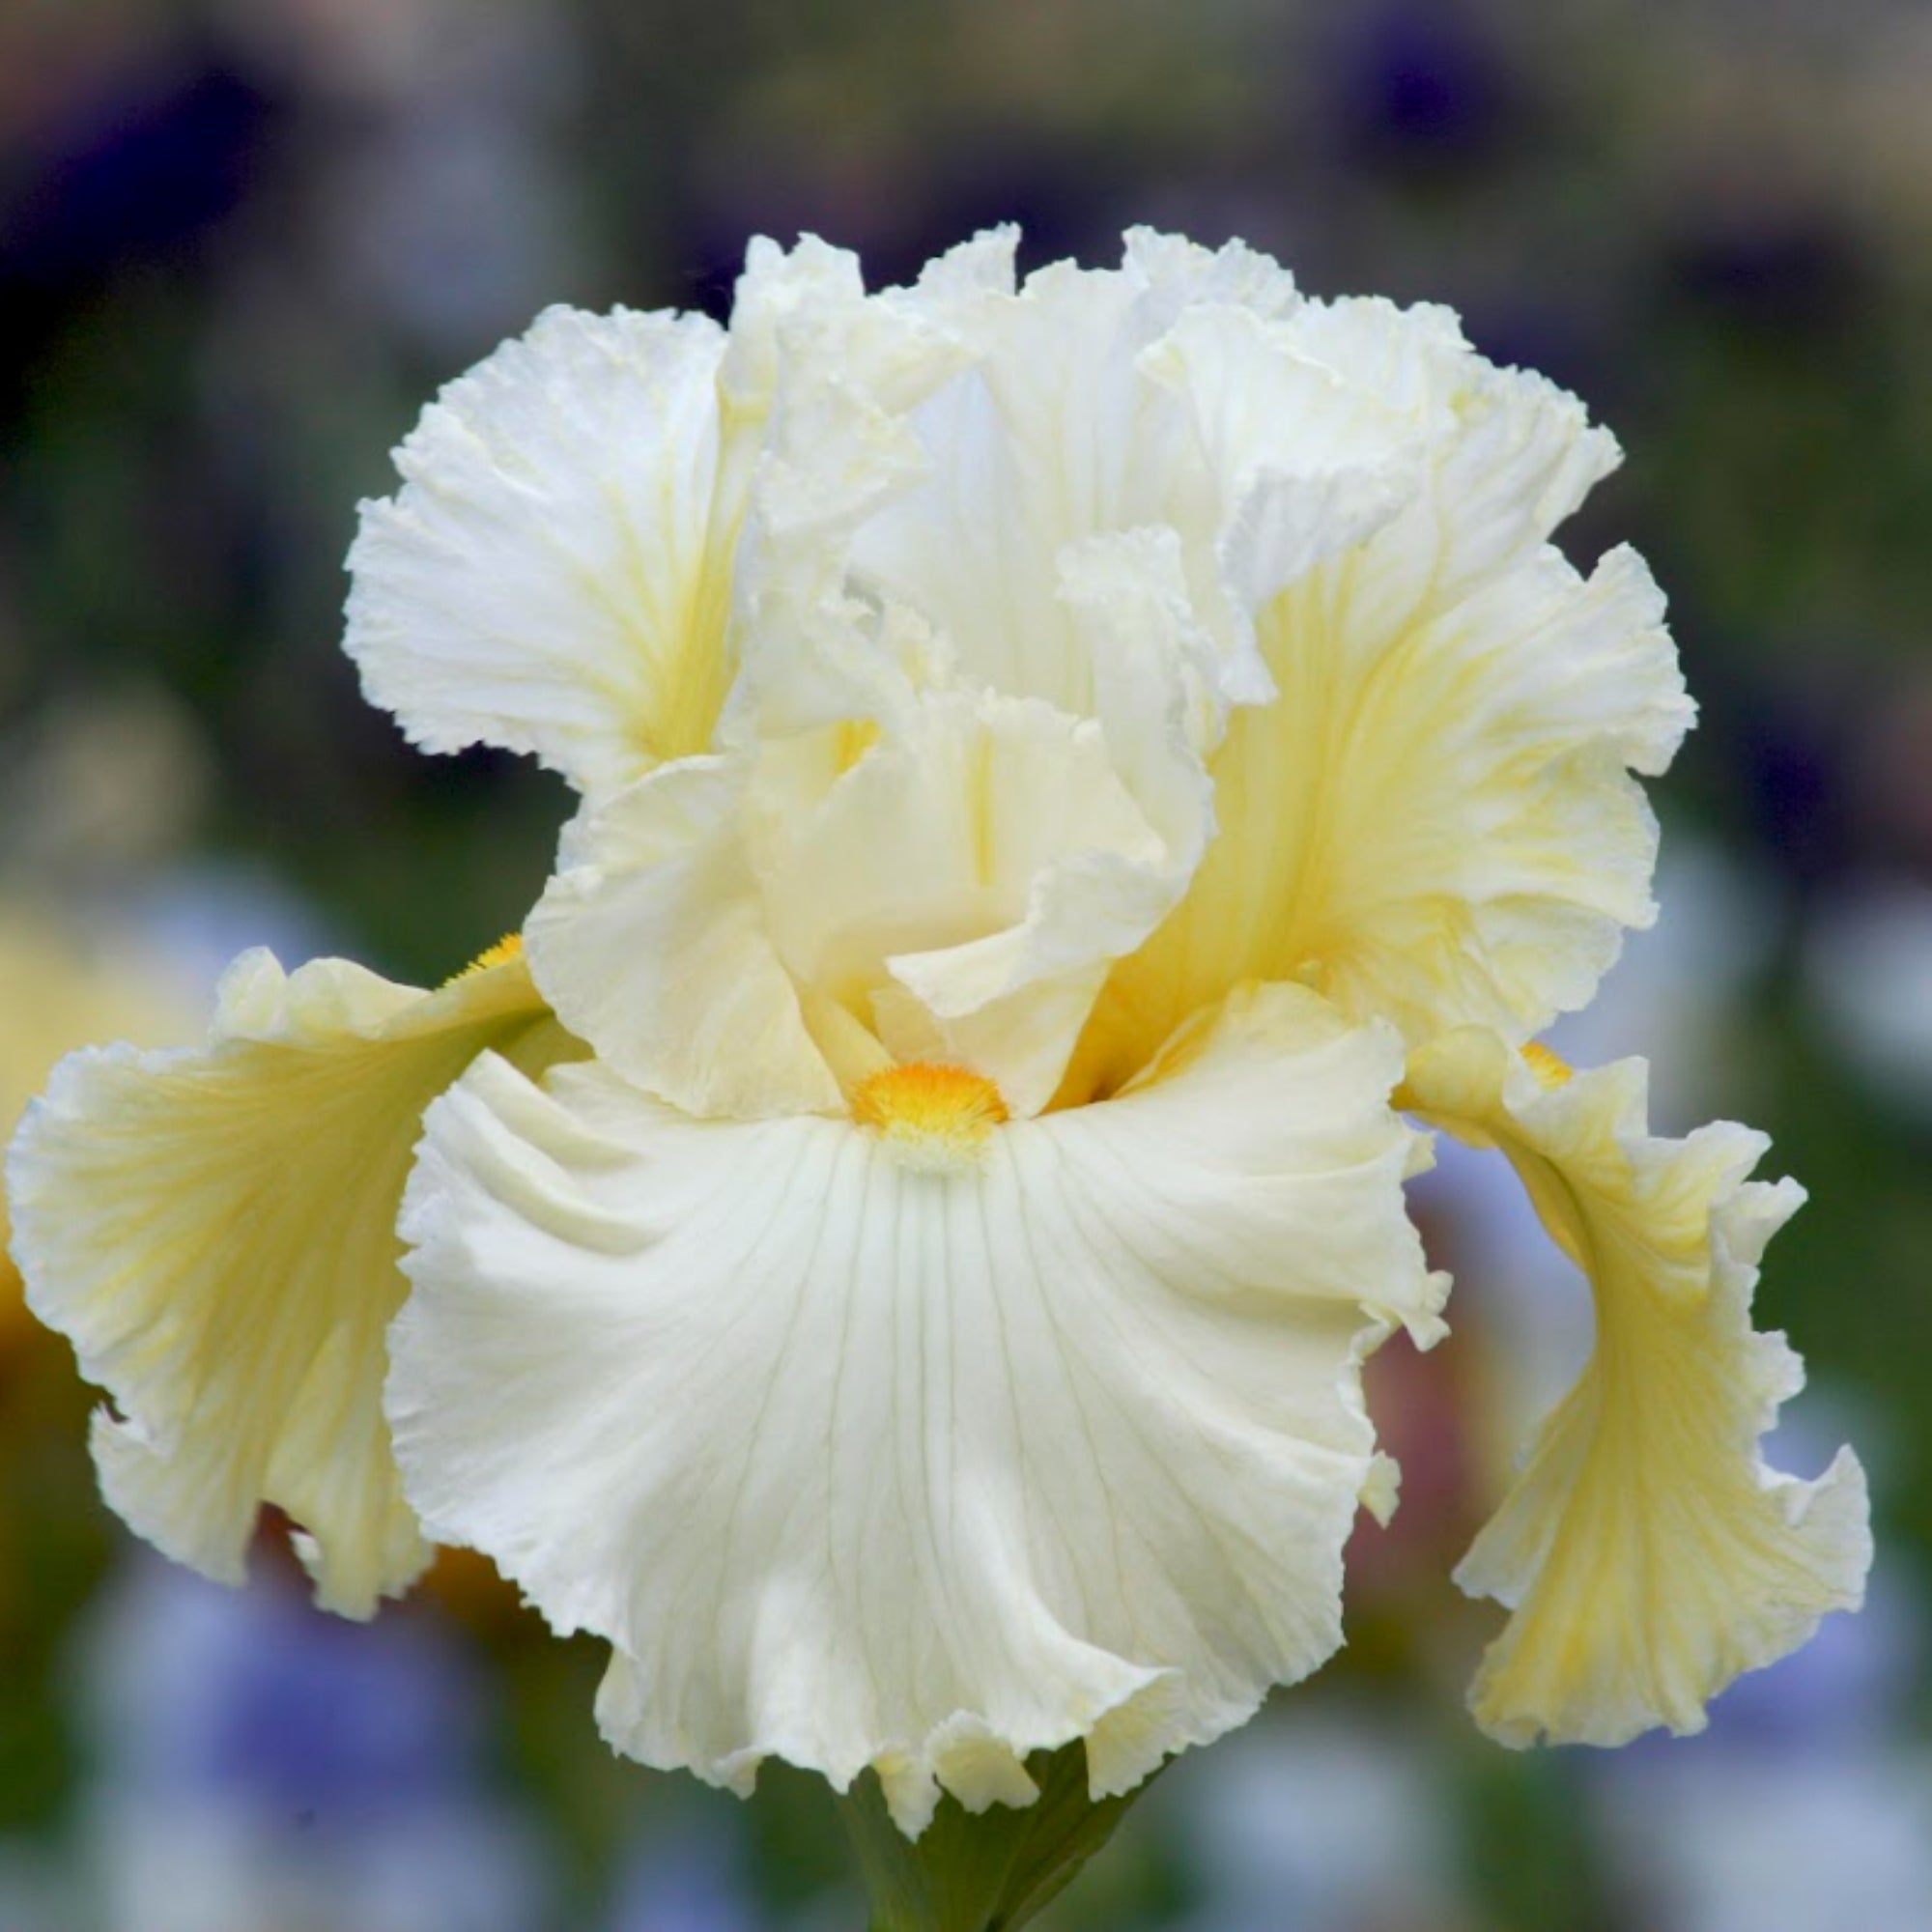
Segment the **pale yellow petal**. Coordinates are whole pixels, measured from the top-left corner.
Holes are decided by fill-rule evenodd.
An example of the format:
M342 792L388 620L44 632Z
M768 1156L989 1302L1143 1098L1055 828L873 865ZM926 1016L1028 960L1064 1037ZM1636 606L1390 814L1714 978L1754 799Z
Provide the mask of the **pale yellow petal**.
M1415 1041L1461 1023L1489 1025L1519 1040L1587 999L1617 952L1623 928L1650 922L1655 819L1626 766L1652 773L1666 762L1690 715L1654 582L1634 552L1614 551L1586 581L1548 546L1522 556L1438 613L1409 611L1392 630L1365 618L1390 528L1276 600L1260 626L1278 698L1236 711L1212 766L1219 831L1186 897L1146 946L1116 969L1083 1042L1069 1097L1105 1091L1130 1076L1183 1016L1246 979L1302 979L1352 1011L1388 1015Z
M735 439L755 428L758 441L738 561L734 622L744 668L720 729L725 741L806 730L871 710L880 683L894 684L895 652L848 594L849 541L867 515L916 485L928 464L909 412L969 359L971 317L1011 281L1011 234L980 236L934 262L915 288L867 294L857 258L807 236L788 255L762 239L753 242L736 293L727 355L720 379Z
M748 837L749 792L759 766L749 753L688 759L664 767L581 817L566 836L558 869L526 926L532 970L560 1018L611 1066L692 1113L743 1116L838 1109L841 1092L807 1022L798 990L775 948Z
M729 349L721 376L721 387L733 413L751 418L800 408L798 373L828 377L895 413L914 407L961 360L961 338L987 298L1011 292L1016 230L990 230L931 260L913 287L867 293L859 257L810 235L788 251L763 236L752 240L734 293Z
M767 1755L817 1769L840 1785L875 1765L901 1828L917 1832L944 1784L972 1805L1028 1801L1027 1753L1085 1736L1095 1792L1127 1788L1169 1753L1242 1722L1271 1685L1312 1670L1340 1640L1341 1550L1376 1464L1358 1361L1395 1320L1430 1329L1439 1296L1401 1201L1413 1141L1385 1104L1402 1054L1388 1030L1352 1027L1309 993L1277 987L1250 995L1134 1094L1100 1107L991 1127L983 1160L939 1172L908 1162L887 1138L847 1121L697 1122L641 1096L594 1065L554 1074L545 1092L488 1056L433 1110L404 1221L413 1291L393 1332L389 1408L411 1493L437 1534L485 1548L559 1629L596 1632L616 1649L597 1708L606 1736L629 1754L745 1790Z
M291 975L258 952L229 969L209 1045L182 1050L89 1049L65 1060L16 1135L8 1167L17 1254L35 1314L73 1341L83 1374L107 1390L117 1412L99 1416L94 1436L105 1493L131 1525L172 1556L224 1581L239 1581L261 1505L280 1506L303 1530L321 1603L358 1617L411 1581L428 1553L397 1482L381 1407L385 1327L404 1294L394 1222L425 1105L485 1049L536 1040L549 1022L520 959L478 969L432 993L393 984L346 962L321 959Z
M1212 258L1183 245L1179 250L1140 249L1118 270L1086 270L1062 262L1032 275L1016 293L984 300L977 314L969 366L913 412L912 427L928 457L927 478L882 508L856 535L851 559L855 579L874 593L917 609L950 639L966 675L1009 695L1040 697L1075 715L1089 710L1094 651L1059 597L1063 550L1101 535L1199 520L1181 509L1190 505L1209 522L1182 530L1211 571L1212 496L1187 407L1139 366L1142 354L1171 325L1196 284L1212 275Z
M994 1080L1014 1114L1036 1114L1052 1094L1109 963L1150 931L1185 882L1188 854L1172 852L1121 781L1102 727L1034 702L982 700L931 705L915 741L882 748L852 774L787 886L798 925L814 913L819 944L797 951L802 972L821 986L842 983L832 962L846 948L852 999L868 998L896 1058L952 1058ZM904 990L923 1015L918 1037L901 1041L890 1037Z
M62 1055L90 1040L114 1037L152 1047L195 1038L203 1027L202 1003L168 973L162 960L128 944L124 934L103 935L61 920L35 901L0 896L0 1137L9 1137ZM10 1222L4 1187L0 1187L0 1356L34 1326L10 1253Z
M561 1019L620 1072L691 1113L738 1116L842 1109L842 1089L888 1059L958 1061L995 1081L1013 1113L1037 1113L1051 1095L1108 964L1146 936L1182 888L1205 832L1206 789L1176 780L1160 797L1171 823L1163 837L1116 772L1105 728L1036 701L943 691L926 694L881 728L833 729L662 769L581 821L567 839L560 869L527 926L534 974Z
M1273 322L1244 307L1194 307L1141 357L1141 367L1174 391L1188 411L1210 481L1199 511L1211 524L1216 572L1196 588L1207 608L1221 610L1238 671L1237 695L1253 702L1272 695L1256 641L1256 614L1317 565L1351 549L1391 520L1424 487L1424 419L1402 396L1350 381L1301 350L1299 335L1312 308Z
M1122 252L1122 267L1146 288L1156 293L1167 313L1183 302L1224 304L1246 309L1267 320L1294 312L1303 302L1292 272L1266 254L1237 238L1212 249L1182 236L1137 225L1124 231Z
M478 742L535 753L585 794L607 794L662 760L705 749L733 671L726 624L750 463L728 450L716 389L725 338L703 317L617 311L603 317L554 307L527 332L448 385L395 454L404 485L394 497L365 504L353 552L346 648L360 668L365 691L425 750L448 753Z
M1589 421L1583 403L1534 372L1494 366L1469 349L1453 311L1427 302L1405 308L1378 297L1308 303L1294 318L1297 350L1425 429L1430 452L1423 491L1378 541L1373 564L1351 586L1356 618L1369 635L1386 632L1415 617L1447 609L1519 556L1534 553L1622 458L1614 437Z
M1757 1441L1803 1376L1782 1336L1753 1331L1749 1309L1764 1245L1803 1198L1796 1185L1747 1179L1767 1146L1762 1136L1724 1122L1676 1141L1648 1136L1640 1061L1574 1075L1541 1051L1520 1056L1492 1035L1469 1029L1416 1052L1403 1097L1428 1122L1511 1158L1550 1236L1589 1279L1596 1314L1596 1346L1577 1384L1536 1432L1518 1482L1457 1573L1464 1588L1511 1605L1513 1616L1487 1657L1471 1696L1476 1718L1501 1740L1620 1744L1653 1726L1700 1730L1708 1701L1739 1673L1770 1662L1804 1642L1827 1611L1858 1607L1871 1552L1863 1474L1848 1450L1809 1483L1767 1468Z

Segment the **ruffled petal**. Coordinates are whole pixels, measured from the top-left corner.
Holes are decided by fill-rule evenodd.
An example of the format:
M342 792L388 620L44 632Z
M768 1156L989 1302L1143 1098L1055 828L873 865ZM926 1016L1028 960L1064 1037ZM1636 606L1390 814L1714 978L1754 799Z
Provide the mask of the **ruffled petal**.
M959 1062L996 1082L1011 1113L1037 1113L1052 1094L1109 963L1141 941L1181 892L1207 832L1206 784L1156 777L1154 749L1133 747L1168 820L1163 837L1116 772L1105 727L1035 701L938 690L904 707L884 730L833 730L730 756L687 761L650 776L574 830L561 869L527 925L534 972L561 1018L619 1071L689 1112L741 1116L840 1109L842 1090L889 1060Z
M931 260L912 287L867 294L858 256L807 235L789 252L765 237L753 238L735 289L728 354L721 380L728 405L740 416L761 416L802 403L790 372L802 366L819 377L835 371L843 386L895 412L922 402L942 376L959 363L958 344L986 299L1012 292L1016 229L988 230Z
M1157 528L1177 541L1197 628L1209 642L1210 683L1223 702L1259 702L1272 691L1256 644L1254 613L1288 583L1359 542L1421 488L1419 407L1405 394L1394 404L1299 350L1296 333L1305 306L1283 270L1238 244L1213 254L1178 239L1134 230L1119 270L1091 271L1059 263L1009 295L986 292L958 327L972 356L966 369L913 412L912 427L928 453L930 475L916 489L900 493L859 530L851 554L857 582L923 611L952 642L968 676L1083 712L1106 641L1081 633L1056 602L1070 552L1100 538Z
M787 255L763 239L753 242L736 294L722 386L731 423L757 426L761 446L751 485L733 599L744 669L720 725L724 741L796 732L869 713L899 668L890 643L882 650L867 607L849 598L847 562L850 539L869 512L917 484L929 464L909 413L971 357L977 312L1011 288L1014 234L1001 231L980 236L932 262L914 287L867 294L857 258L808 236Z
M875 1021L895 1058L957 1060L995 1081L1014 1113L1036 1113L1051 1094L1109 960L1149 931L1179 888L1161 869L1166 851L1113 771L1101 729L1035 701L935 697L895 741L879 745L836 787L806 836L772 863L770 888L775 926L798 976Z
M1385 1106L1401 1052L1387 1029L1351 1027L1300 988L1266 988L1180 1044L1162 1076L1110 1105L991 1128L982 1161L941 1175L902 1162L888 1140L844 1121L694 1122L593 1065L558 1071L544 1090L487 1057L433 1110L403 1221L413 1291L393 1331L388 1406L410 1494L436 1535L485 1549L561 1631L591 1630L616 1647L598 1707L607 1737L627 1753L743 1790L768 1755L820 1770L839 1786L875 1765L901 1828L917 1833L945 1784L974 1805L1027 1798L1024 1755L1085 1735L1096 1792L1126 1789L1169 1752L1241 1722L1270 1686L1311 1671L1339 1641L1341 1549L1377 1462L1358 1389L1358 1359L1398 1320L1432 1335L1442 1283L1427 1274L1400 1193L1415 1142Z
M317 960L288 977L266 952L249 953L228 971L208 1047L153 1052L112 1046L71 1055L25 1119L8 1159L15 1251L35 1314L73 1341L84 1375L106 1389L119 1412L98 1416L94 1442L107 1498L136 1530L176 1559L220 1580L239 1583L260 1505L276 1504L305 1529L304 1549L324 1606L359 1617L412 1579L428 1554L397 1482L381 1407L384 1328L404 1295L394 1223L423 1108L481 1052L554 1032L519 958L476 969L434 993L392 984L341 960Z
M1577 1384L1538 1429L1516 1485L1457 1573L1464 1589L1505 1603L1515 1613L1488 1654L1471 1696L1477 1719L1501 1741L1620 1744L1657 1724L1684 1733L1703 1728L1706 1703L1741 1672L1772 1662L1805 1641L1827 1611L1858 1607L1872 1552L1863 1473L1848 1449L1809 1483L1767 1468L1757 1446L1781 1402L1802 1384L1802 1366L1781 1336L1752 1331L1749 1309L1763 1247L1804 1198L1794 1183L1747 1180L1768 1142L1735 1123L1717 1123L1679 1141L1647 1135L1643 1063L1633 1060L1575 1076L1538 1049L1520 1056L1493 1036L1467 1029L1414 1054L1402 1102L1470 1145L1501 1148L1520 1175L1547 1231L1589 1279L1598 1321L1595 1350Z
M1190 407L1144 365L1144 357L1191 303L1233 303L1261 318L1294 307L1293 280L1266 259L1237 245L1214 254L1176 239L1135 231L1120 270L1089 270L1055 263L1008 295L983 290L976 305L952 310L972 357L966 369L913 412L912 427L928 455L927 479L889 502L859 530L850 553L854 578L873 593L916 608L949 639L966 675L1010 695L1037 696L1074 713L1086 712L1094 676L1094 643L1059 600L1064 552L1098 536L1158 526L1174 530L1184 546L1190 582L1213 584L1216 542L1233 507L1210 470ZM1216 674L1233 696L1260 691L1251 644L1222 636Z
M1405 397L1348 380L1302 350L1298 334L1318 309L1304 306L1290 321L1270 321L1248 307L1192 306L1141 358L1141 368L1170 387L1185 406L1206 463L1207 499L1183 523L1205 522L1212 531L1214 574L1196 590L1228 640L1228 688L1241 701L1265 701L1275 691L1256 639L1256 614L1318 565L1351 549L1390 521L1422 489L1424 426L1419 410Z
M733 669L727 649L732 553L744 508L749 462L728 462L717 392L724 334L704 317L617 311L601 317L554 307L529 331L447 386L396 453L404 486L394 497L366 504L352 555L346 645L372 701L391 711L423 750L449 753L479 742L534 753L586 794L606 794L662 760L706 748Z
M797 989L774 947L748 839L751 789L759 762L750 753L690 758L653 773L573 824L564 839L559 867L525 927L532 968L558 1015L609 1064L694 1114L741 1116L835 1110L841 1091L807 1023Z
M1353 626L1370 639L1449 609L1515 559L1535 553L1622 458L1610 432L1590 422L1581 402L1536 373L1492 365L1470 349L1452 311L1427 303L1405 308L1378 298L1309 303L1295 318L1296 348L1349 384L1377 396L1383 408L1421 425L1428 440L1423 488L1382 536L1350 588Z
M1082 1044L1071 1096L1108 1091L1134 1071L1184 1015L1247 979L1295 978L1316 985L1351 1011L1389 1016L1415 1041L1461 1024L1485 1024L1519 1041L1589 998L1628 926L1648 924L1657 831L1647 804L1626 768L1652 774L1665 766L1691 717L1655 583L1634 552L1615 550L1585 580L1541 539L1547 511L1567 501L1590 466L1565 453L1588 432L1542 392L1476 385L1424 497L1341 560L1320 566L1264 610L1259 631L1277 699L1235 712L1212 767L1220 831L1183 901L1146 947L1116 970ZM1489 452L1487 468L1460 445L1464 438Z
M37 903L0 895L0 1135L10 1135L61 1056L79 1041L112 1037L154 1047L196 1037L203 1026L203 1001L176 982L159 957L144 955L120 933L99 935L68 926ZM0 1361L21 1334L39 1332L26 1306L22 1284L10 1257L11 1224L5 1187L0 1185Z
M394 497L366 505L354 550L347 645L372 700L391 710L423 749L443 753L480 742L535 753L589 797L606 798L663 761L709 751L744 656L756 663L755 708L797 719L838 686L798 643L843 583L842 538L870 507L919 475L924 456L904 416L966 357L954 325L1010 275L1010 238L987 237L944 258L915 289L867 296L855 256L808 238L789 253L761 239L749 252L728 336L701 316L548 310L531 330L449 385L396 454L404 487Z

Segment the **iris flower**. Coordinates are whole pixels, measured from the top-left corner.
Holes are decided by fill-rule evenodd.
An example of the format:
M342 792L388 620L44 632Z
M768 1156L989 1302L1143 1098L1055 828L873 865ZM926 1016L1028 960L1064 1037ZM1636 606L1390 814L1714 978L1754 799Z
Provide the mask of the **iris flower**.
M205 1049L71 1057L20 1130L8 1178L32 1303L110 1396L95 1443L109 1501L172 1556L233 1581L264 1502L294 1518L321 1603L356 1617L410 1583L439 1541L483 1549L551 1620L611 1646L596 1715L616 1749L743 1791L773 1756L847 1784L869 1767L901 1832L919 1834L945 1790L972 1810L1033 1800L1029 1754L1081 1741L1095 1798L1236 1725L1340 1642L1343 1548L1360 1507L1386 1516L1398 1488L1362 1399L1362 1362L1398 1328L1434 1345L1450 1284L1427 1266L1403 1196L1439 1132L1502 1154L1595 1297L1596 1348L1458 1574L1509 1610L1473 1690L1477 1721L1509 1744L1695 1730L1713 1694L1859 1601L1870 1552L1863 1476L1848 1451L1811 1482L1771 1471L1757 1441L1800 1378L1796 1356L1749 1321L1760 1254L1802 1194L1751 1177L1766 1142L1732 1123L1670 1141L1648 1132L1641 1062L1571 1072L1536 1037L1587 1000L1650 902L1656 826L1636 778L1662 772L1692 719L1655 584L1625 548L1579 575L1549 538L1618 454L1572 396L1474 354L1445 309L1308 298L1264 256L1135 231L1117 269L1014 274L1011 234L983 235L881 294L835 248L753 245L728 329L693 315L554 311L446 388L398 452L401 489L362 510L346 639L367 692L429 753L485 744L535 754L579 794L554 874L520 933L436 991L394 985L344 961L236 963Z

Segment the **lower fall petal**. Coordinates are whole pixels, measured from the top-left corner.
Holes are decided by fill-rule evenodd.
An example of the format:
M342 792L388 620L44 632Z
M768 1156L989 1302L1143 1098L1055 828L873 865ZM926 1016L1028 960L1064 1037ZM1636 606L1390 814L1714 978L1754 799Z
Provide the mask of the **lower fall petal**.
M481 1050L554 1030L515 953L430 992L395 985L342 960L317 960L290 976L260 951L229 968L207 1047L153 1052L114 1046L71 1055L23 1122L7 1167L17 1256L35 1314L73 1341L84 1375L106 1389L116 1408L96 1418L95 1446L105 1494L129 1524L174 1558L224 1582L240 1582L260 1506L278 1505L303 1529L300 1547L325 1607L362 1617L414 1577L428 1553L398 1485L381 1407L384 1328L405 1292L393 1224L424 1108Z
M1743 1671L1768 1664L1804 1642L1827 1611L1858 1607L1871 1555L1864 1476L1848 1449L1816 1481L1801 1481L1765 1465L1758 1439L1802 1382L1801 1364L1779 1335L1753 1331L1749 1308L1764 1246L1804 1198L1794 1183L1748 1180L1767 1141L1736 1123L1715 1123L1682 1140L1651 1138L1644 1123L1644 1065L1635 1060L1575 1075L1538 1048L1521 1055L1473 1028L1443 1037L1413 1056L1403 1102L1467 1144L1501 1149L1518 1170L1548 1234L1589 1278L1598 1323L1595 1350L1576 1386L1535 1432L1518 1481L1457 1572L1466 1591L1496 1598L1515 1612L1486 1658L1470 1699L1479 1721L1501 1741L1620 1744L1659 1724L1682 1734L1703 1728L1706 1703Z
M560 1630L591 1630L615 1647L599 1720L622 1751L743 1790L773 1754L847 1782L875 1766L901 1829L922 1830L944 1784L972 1805L1027 1799L1026 1754L1085 1736L1096 1794L1127 1788L1168 1753L1243 1721L1269 1688L1316 1668L1340 1639L1341 1551L1376 1461L1357 1366L1394 1320L1431 1324L1440 1284L1426 1272L1400 1193L1415 1141L1385 1104L1400 1052L1386 1029L1350 1027L1315 996L1286 986L1245 996L1162 1077L1105 1106L988 1126L982 1157L938 1173L852 1120L694 1121L594 1066L559 1069L543 1089L487 1055L432 1112L403 1220L413 1290L392 1332L388 1409L410 1495L435 1535L485 1549Z

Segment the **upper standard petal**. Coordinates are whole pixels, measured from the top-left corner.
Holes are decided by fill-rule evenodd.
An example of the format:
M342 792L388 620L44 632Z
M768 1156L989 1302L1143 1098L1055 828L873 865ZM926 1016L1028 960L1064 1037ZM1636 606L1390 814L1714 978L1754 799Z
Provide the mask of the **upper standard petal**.
M1352 548L1302 575L1256 613L1258 645L1277 696L1235 711L1210 763L1219 829L1187 895L1149 942L1114 970L1063 1097L1107 1091L1131 1075L1182 1017L1246 979L1300 978L1353 1010L1389 1016L1415 1041L1462 1024L1485 1024L1520 1040L1588 999L1629 926L1648 923L1656 825L1630 770L1652 775L1666 766L1693 715L1662 620L1662 597L1635 554L1619 549L1582 578L1545 539L1615 455L1574 400L1536 379L1494 369L1468 351L1441 312L1312 303L1295 317L1299 352L1398 398L1416 392L1406 416L1425 426L1423 487Z
M928 459L925 478L885 501L855 532L850 564L856 584L917 609L950 639L965 674L1009 694L1040 696L1071 712L1089 710L1106 641L1081 632L1059 596L1066 553L1099 538L1156 528L1175 541L1217 701L1252 701L1267 693L1252 634L1256 602L1386 519L1413 480L1386 473L1406 445L1409 428L1369 388L1350 385L1293 349L1299 300L1287 274L1243 249L1209 252L1141 231L1130 237L1121 268L1092 270L1056 263L1009 293L985 297L963 331L967 361L911 413L911 427Z
M999 276L1000 247L970 244L914 290L867 296L855 257L808 238L790 252L753 243L728 333L700 315L619 310L601 316L558 307L445 388L395 454L404 486L393 497L365 504L353 552L346 646L373 701L393 712L415 743L434 753L483 743L536 754L590 798L608 797L659 763L708 751L747 656L760 660L759 707L799 710L815 671L796 646L821 603L841 589L840 533L920 469L921 454L902 415L962 359L952 326Z
M480 742L536 754L586 794L607 792L659 761L704 748L730 683L731 560L744 510L748 467L729 452L716 389L725 336L704 317L617 311L603 317L557 307L444 390L396 454L405 484L396 497L366 505L352 554L346 646L373 701L392 711L417 745L440 753Z

